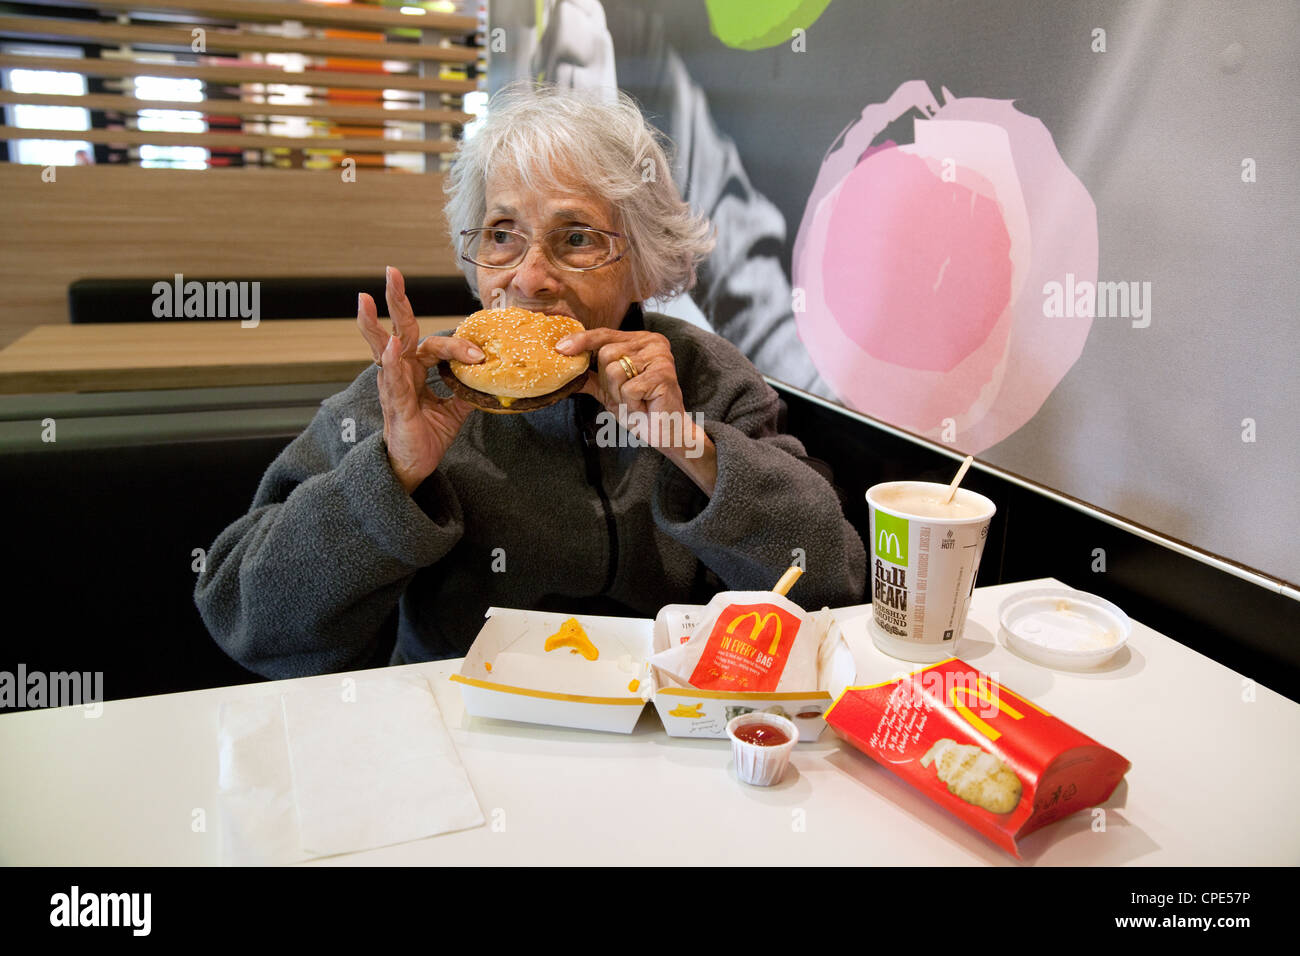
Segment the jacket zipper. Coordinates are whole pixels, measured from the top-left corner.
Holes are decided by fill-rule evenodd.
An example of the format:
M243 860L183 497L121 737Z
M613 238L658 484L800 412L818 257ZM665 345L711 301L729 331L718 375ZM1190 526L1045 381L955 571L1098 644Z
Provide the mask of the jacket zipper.
M595 422L583 413L583 399L575 398L575 417L581 433L587 481L597 492L603 511L607 529L610 560L606 579L600 593L606 596L613 585L617 569L618 546L617 531L611 505L602 484L596 439Z

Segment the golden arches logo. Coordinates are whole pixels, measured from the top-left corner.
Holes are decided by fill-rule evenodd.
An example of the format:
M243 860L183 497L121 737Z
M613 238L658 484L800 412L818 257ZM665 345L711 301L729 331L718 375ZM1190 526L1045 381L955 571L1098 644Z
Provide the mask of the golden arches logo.
M878 534L877 553L886 557L892 555L901 560L905 560L898 535L894 533L881 529Z
M951 686L949 693L950 701L958 712L978 731L992 741L1000 737L1001 733L974 713L965 702L958 703L959 694L964 695L964 700L968 702L972 696L995 708L995 715L1005 713L1016 721L1022 719L1024 714L1002 701L1002 695L991 688L1001 690L1000 685L996 685L979 678L974 688L967 686Z
M770 620L775 620L776 626L775 634L768 651L768 656L775 656L777 651L782 634L782 620L776 612L770 612L760 618L758 611L752 611L736 617L727 627L726 634L732 635L741 621L752 617L754 621L748 640L753 643L757 643L759 637L765 629Z

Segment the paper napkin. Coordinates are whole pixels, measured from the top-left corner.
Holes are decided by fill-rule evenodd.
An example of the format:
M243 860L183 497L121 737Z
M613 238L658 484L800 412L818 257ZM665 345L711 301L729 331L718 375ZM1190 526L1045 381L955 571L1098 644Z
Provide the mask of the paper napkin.
M223 828L223 863L236 865L293 863L321 856L360 851L482 825L485 821L427 681L417 674L362 677L340 676L338 684L317 684L280 695L225 703L220 714L219 804Z

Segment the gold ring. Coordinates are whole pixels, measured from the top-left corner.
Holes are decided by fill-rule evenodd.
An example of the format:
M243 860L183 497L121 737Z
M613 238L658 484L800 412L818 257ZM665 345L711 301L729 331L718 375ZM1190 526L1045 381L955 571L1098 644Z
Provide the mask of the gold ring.
M618 359L629 380L637 376L639 373L629 358L625 355Z

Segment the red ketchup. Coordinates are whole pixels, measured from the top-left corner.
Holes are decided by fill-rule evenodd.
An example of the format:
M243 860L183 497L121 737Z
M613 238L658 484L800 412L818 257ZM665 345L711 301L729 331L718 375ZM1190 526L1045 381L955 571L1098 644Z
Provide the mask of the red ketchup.
M734 736L744 742L761 746L776 746L787 743L790 738L782 729L772 725L760 723L751 723L738 726L734 731Z

